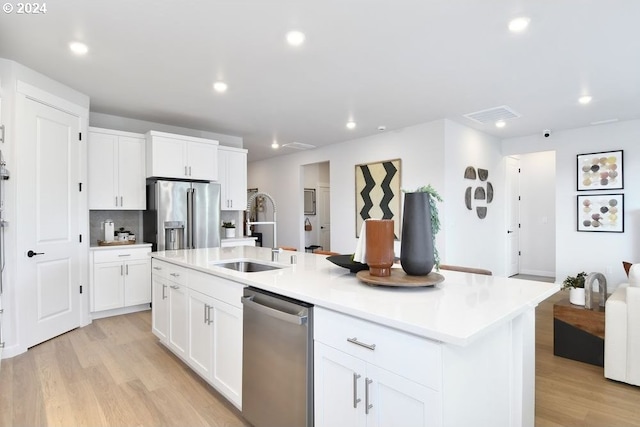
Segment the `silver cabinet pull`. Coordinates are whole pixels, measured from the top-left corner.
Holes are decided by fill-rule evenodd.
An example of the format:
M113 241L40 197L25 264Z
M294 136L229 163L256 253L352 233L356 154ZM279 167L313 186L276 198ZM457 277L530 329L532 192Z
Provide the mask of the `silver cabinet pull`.
M125 267L125 272L127 276L129 273L129 266L128 263Z
M131 256L131 254L119 254L118 257L127 257ZM158 267L153 267L156 269L161 269Z
M370 402L369 395L369 385L373 382L371 379L367 378L365 380L365 414L369 415L369 410L374 407L373 406Z
M367 344L360 341L358 341L357 337L352 337L354 338L347 338L347 341L354 344L361 346L373 351L374 350L375 350L376 345L374 344Z
M211 311L213 307L209 305L207 305L208 316L208 320L207 324L210 325L214 322L213 321L211 317Z
M171 276L175 277L179 277L181 275L178 273L170 273Z
M185 176L188 176L187 170L187 166L185 164L185 168L184 166L185 169L185 173L184 171Z
M166 288L167 286L163 284L162 287L162 298L163 300L166 299L166 292L165 294Z
M121 276L124 275L123 270L124 266L122 264L121 266Z
M162 268L160 267L155 266L155 267L152 268L155 270L162 270Z
M209 315L208 304L204 304L204 322L205 324L209 324L209 320L208 315Z
M170 288L175 290L180 289L180 287L176 285L170 285Z
M357 408L357 404L362 401L361 400L357 395L357 387L358 379L361 378L361 375L354 373L353 374L353 408Z
M189 176L193 175L192 174L191 170L191 166L188 167L189 172Z
M123 207L123 196L120 196L120 206Z

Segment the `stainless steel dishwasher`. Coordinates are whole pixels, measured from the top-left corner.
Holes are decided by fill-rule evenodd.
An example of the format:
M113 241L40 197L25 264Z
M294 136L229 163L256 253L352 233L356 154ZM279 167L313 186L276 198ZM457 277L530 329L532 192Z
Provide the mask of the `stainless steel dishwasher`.
M242 409L243 415L254 427L313 427L313 421L313 305L250 287L245 289L243 299L243 354Z

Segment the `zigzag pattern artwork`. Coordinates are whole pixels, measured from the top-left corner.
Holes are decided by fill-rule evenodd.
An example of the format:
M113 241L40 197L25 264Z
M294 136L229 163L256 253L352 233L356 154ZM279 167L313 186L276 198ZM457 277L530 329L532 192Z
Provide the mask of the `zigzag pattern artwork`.
M357 165L355 169L356 175L356 237L358 237L364 219L394 219L394 236L399 239L400 231L400 159Z

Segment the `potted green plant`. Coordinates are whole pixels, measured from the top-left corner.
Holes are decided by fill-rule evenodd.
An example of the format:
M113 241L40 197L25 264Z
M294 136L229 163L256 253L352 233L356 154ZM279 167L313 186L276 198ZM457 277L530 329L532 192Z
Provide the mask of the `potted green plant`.
M223 221L222 227L225 229L225 237L227 238L231 238L235 237L236 230L235 229L235 224L232 222Z
M587 275L585 272L581 272L574 276L569 276L563 281L562 286L562 290L569 289L570 291L570 302L575 305L579 305L584 306L585 302L585 279Z

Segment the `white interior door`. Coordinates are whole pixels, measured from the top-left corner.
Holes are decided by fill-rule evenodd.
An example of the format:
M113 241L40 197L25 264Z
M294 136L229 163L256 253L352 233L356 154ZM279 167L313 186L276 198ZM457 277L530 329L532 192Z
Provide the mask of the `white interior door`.
M25 97L18 119L19 130L17 183L18 193L18 272L22 289L21 319L26 346L30 347L77 327L80 323L80 302L79 203L80 166L79 161L80 144L79 140L80 118Z
M520 167L519 159L512 157L506 158L507 174L507 230L507 277L512 276L519 273L519 239L520 235L519 222L520 188L519 181L520 177L519 173Z
M330 233L330 225L331 221L330 214L330 187L326 186L320 186L319 189L318 216L318 221L320 230L319 233L319 241L324 250L331 250Z

